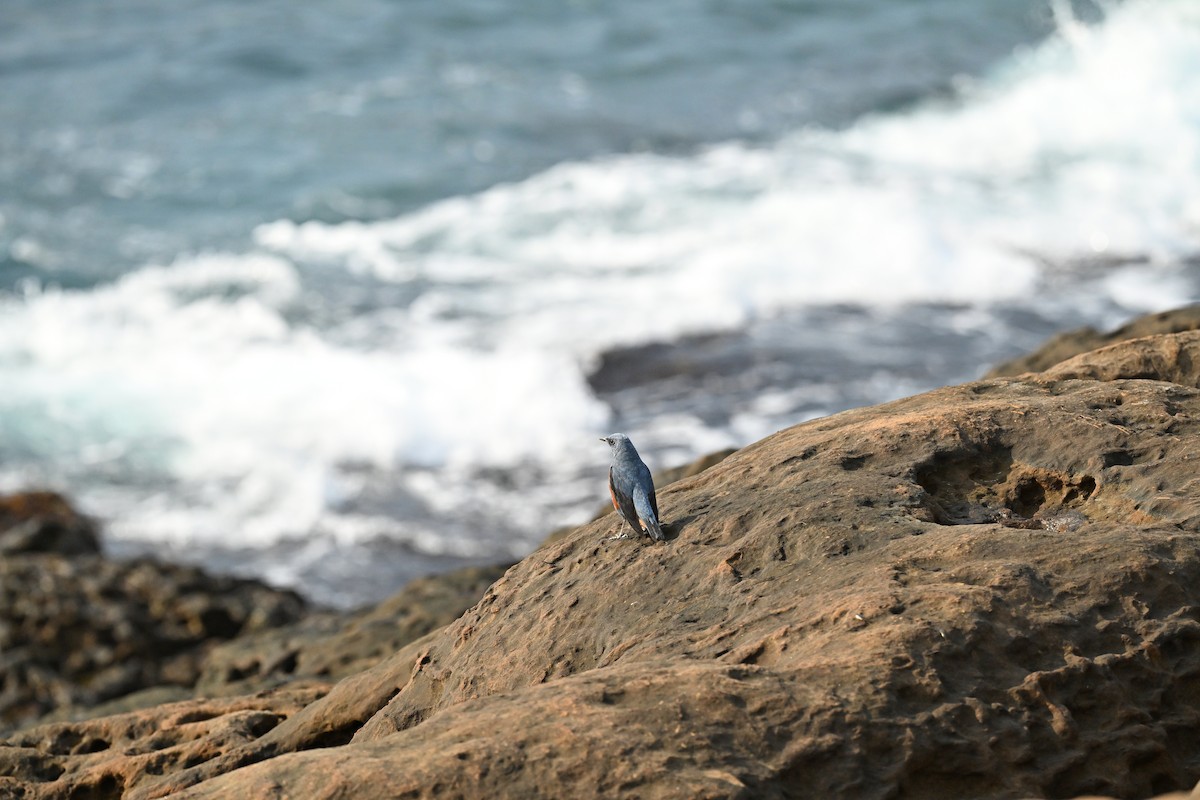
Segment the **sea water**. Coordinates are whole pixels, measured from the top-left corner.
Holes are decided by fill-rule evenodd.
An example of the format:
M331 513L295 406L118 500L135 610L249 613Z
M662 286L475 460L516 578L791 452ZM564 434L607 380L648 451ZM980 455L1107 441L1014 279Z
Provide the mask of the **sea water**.
M119 554L151 552L297 587L318 601L346 606L379 598L415 576L459 564L520 558L553 528L585 520L603 504L607 450L596 437L624 429L655 468L670 466L816 416L965 380L1068 326L1112 326L1136 314L1197 300L1200 287L1200 6L1189 0L1131 0L1099 6L1054 2L833 2L600 4L493 1L286 3L11 1L0 14L0 490L57 487L104 521L109 548ZM684 364L615 383L596 380L606 355L658 342Z

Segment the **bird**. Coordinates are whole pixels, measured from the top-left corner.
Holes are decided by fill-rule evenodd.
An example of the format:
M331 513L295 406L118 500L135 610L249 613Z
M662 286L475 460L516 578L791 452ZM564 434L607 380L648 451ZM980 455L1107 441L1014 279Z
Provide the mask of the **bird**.
M609 472L609 489L614 507L634 532L634 537L647 533L656 542L666 541L660 524L655 490L650 472L627 435L619 432L599 439L609 444L612 454L612 462ZM634 538L622 533L611 538L617 539Z

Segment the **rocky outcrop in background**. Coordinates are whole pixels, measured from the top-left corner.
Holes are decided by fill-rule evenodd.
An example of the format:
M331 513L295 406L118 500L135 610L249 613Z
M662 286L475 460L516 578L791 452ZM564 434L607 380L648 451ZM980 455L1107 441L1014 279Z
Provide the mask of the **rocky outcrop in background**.
M608 541L619 522L610 514L557 537L505 572L474 572L410 587L408 596L349 618L312 613L286 626L206 647L185 681L189 697L90 719L47 721L16 731L0 744L0 792L22 797L749 797L1141 797L1191 788L1200 777L1200 397L1200 332L1176 332L1111 343L1029 375L984 380L819 419L778 432L658 491L669 542Z
M171 696L170 688L194 685L205 653L213 644L297 620L305 606L295 593L274 590L253 581L211 576L196 568L164 564L147 559L119 562L102 557L94 523L72 510L63 498L51 493L30 493L0 499L0 728L28 722L51 711L67 714L151 687L162 687L155 697Z
M1089 327L1067 331L1053 337L1033 352L997 365L986 374L987 378L1014 376L1024 373L1042 371L1083 353L1099 349L1112 344L1160 334L1178 333L1200 329L1200 304L1139 317L1109 332L1101 332Z

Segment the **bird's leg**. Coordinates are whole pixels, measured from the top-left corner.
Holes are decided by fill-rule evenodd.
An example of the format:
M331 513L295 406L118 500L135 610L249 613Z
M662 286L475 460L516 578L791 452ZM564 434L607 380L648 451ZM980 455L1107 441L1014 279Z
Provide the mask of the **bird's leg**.
M631 524L627 524L627 530L624 526L619 533L607 538L609 540L627 540L640 538L642 531L638 530Z

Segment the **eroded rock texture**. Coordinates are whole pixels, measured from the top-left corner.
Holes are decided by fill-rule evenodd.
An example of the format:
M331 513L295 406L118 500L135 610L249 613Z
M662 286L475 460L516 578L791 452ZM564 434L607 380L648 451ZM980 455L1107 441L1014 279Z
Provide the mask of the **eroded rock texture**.
M212 576L196 568L168 565L144 559L118 563L94 554L64 554L33 551L5 554L0 560L0 729L26 723L52 710L66 715L156 685L190 686L197 680L207 648L218 642L299 619L305 604L292 592L275 590L253 581Z

